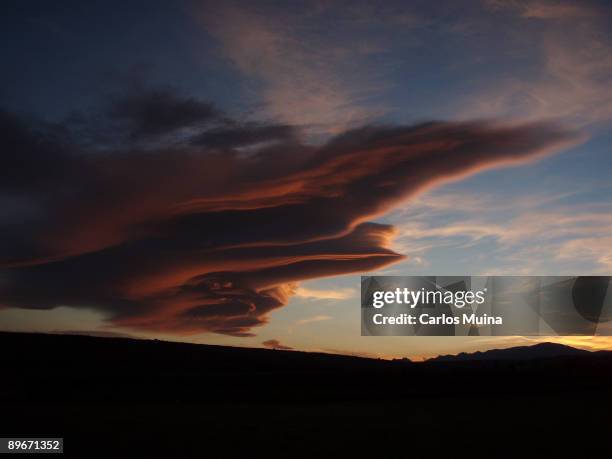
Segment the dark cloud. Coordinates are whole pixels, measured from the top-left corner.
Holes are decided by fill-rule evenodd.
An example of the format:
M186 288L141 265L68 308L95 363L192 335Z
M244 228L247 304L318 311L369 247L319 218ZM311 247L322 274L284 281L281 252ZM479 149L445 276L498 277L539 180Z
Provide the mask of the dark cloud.
M0 193L42 193L52 185L58 185L58 177L65 174L70 175L77 172L86 172L83 170L77 171L73 169L75 151L67 130L61 126L25 120L5 111L0 110L0 143L2 150L0 157Z
M285 345L281 344L279 340L275 339L271 339L263 342L261 343L266 347L274 349L285 350L293 350L293 348Z
M212 105L193 98L181 97L171 90L148 90L144 89L114 100L108 112L109 118L125 123L129 130L129 136L135 140L166 135L180 129L198 127L209 123L219 118L218 112Z
M287 125L264 125L252 123L241 124L225 126L215 129L209 130L194 138L193 144L213 148L237 148L264 143L285 142L292 139L296 139L296 131L295 127Z
M6 205L0 216L0 306L27 308L52 308L60 305L93 308L106 312L114 323L128 327L178 333L215 332L239 336L250 335L252 328L266 323L270 312L286 304L300 280L379 269L404 258L388 248L395 228L368 222L411 196L441 182L455 179L495 166L528 161L580 140L575 133L553 124L431 123L407 127L369 127L347 132L318 147L301 144L292 128L238 123L206 111L207 104L165 93L153 106L164 113L151 114L136 108L141 93L115 105L124 108L111 116L127 117L138 137L182 131L172 142L110 142L101 150L69 126L53 126L23 120L6 113L0 116L1 173L0 198Z

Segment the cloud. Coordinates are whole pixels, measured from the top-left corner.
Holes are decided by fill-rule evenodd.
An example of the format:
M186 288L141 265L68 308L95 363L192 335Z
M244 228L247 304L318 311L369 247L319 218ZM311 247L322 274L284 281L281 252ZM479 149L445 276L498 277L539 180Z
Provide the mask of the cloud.
M328 299L339 300L344 300L350 298L357 297L357 290L350 288L346 288L330 290L316 289L307 288L303 287L298 287L295 291L295 296L311 299L318 300L324 300Z
M296 128L288 125L263 125L250 122L250 123L234 125L232 124L209 130L194 138L192 142L196 145L214 148L237 148L263 144L267 143L269 144L285 142L292 138L297 136Z
M365 59L378 48L375 44L351 35L329 38L327 33L318 33L318 24L326 22L327 7L301 9L295 4L296 11L292 14L285 8L276 8L269 5L238 5L234 2L207 2L199 7L196 14L207 31L219 43L222 53L246 79L263 105L268 116L287 124L307 127L311 132L328 134L338 132L352 126L362 124L385 111L385 107L365 103L366 99L380 92L382 84L371 76L376 72L370 71L368 76L356 69L362 66ZM347 17L339 19L334 9L334 18L347 24ZM348 4L347 10L354 11ZM345 13L350 19L357 20Z
M591 234L596 233L597 237L581 237L565 241L561 243L556 256L558 260L587 261L594 261L601 273L609 273L612 268L612 238L603 234L606 227L600 227L598 231L590 231ZM606 223L608 229L612 224L612 218L608 218Z
M484 2L494 11L505 15L507 21L514 21L514 31L523 38L515 40L515 47L508 50L509 55L532 55L535 50L534 62L529 72L519 72L504 76L499 76L488 86L479 89L477 94L471 94L461 110L466 117L499 116L527 119L556 118L582 126L608 121L612 116L612 87L609 83L612 76L612 42L607 21L610 7L592 2L573 2L546 0L518 1L512 0L489 0Z
M0 196L8 205L0 211L0 306L45 309L62 305L105 312L112 324L135 330L149 330L180 334L208 332L250 337L253 328L266 323L270 312L285 305L303 280L379 269L405 258L388 247L397 230L393 226L370 222L400 203L436 185L461 178L489 168L524 163L581 141L580 134L551 123L506 124L433 122L414 126L368 127L347 131L316 147L302 144L291 130L274 133L275 142L261 142L260 136L250 137L252 126L193 109L207 104L167 92L160 100L154 91L149 93L166 113L156 113L155 129L137 116L150 116L137 110L130 112L129 126L136 126L138 142L131 135L90 143L111 125L124 122L125 115L103 109L100 116L86 117L77 130L73 125L51 125L21 118L8 113L0 113ZM241 140L237 148L234 136L218 137L213 146L200 140L229 125ZM247 134L240 136L241 126Z
M473 262L487 254L486 272L538 274L572 274L576 269L593 274L607 274L612 266L612 240L609 235L609 229L612 225L612 210L609 205L589 203L583 197L598 190L604 196L608 188L600 189L591 186L586 190L570 190L564 182L562 192L538 194L532 191L524 196L517 195L510 201L504 193L497 195L491 191L488 195L447 191L429 193L413 200L409 206L390 215L390 223L401 222L401 229L394 241L393 248L398 251L405 251L428 259L430 250L442 247L452 249L462 248L464 255L469 256Z
M333 319L333 317L326 315L317 315L315 316L306 318L296 321L297 326L298 325L304 325Z
M272 339L264 341L261 343L266 347L273 349L284 350L293 350L293 348L285 345L281 344L279 340L275 339Z
M128 128L130 138L134 140L156 137L174 132L180 129L186 129L207 123L217 118L218 114L211 104L202 102L193 98L182 98L166 88L165 90L144 90L130 93L114 101L109 108L109 117L115 121L123 124Z
M435 44L439 33L449 34L450 45L455 42L461 47L445 55L445 63L477 74L465 81L451 81L454 74L443 65L433 80L446 77L443 94L456 84L468 89L435 109L435 113L451 113L467 119L479 118L530 119L556 118L582 126L608 120L612 115L612 45L608 24L609 8L601 3L548 0L483 0L479 2L462 2L455 14L448 14L449 6L414 7L390 3L326 2L315 5L297 4L290 9L272 4L236 2L205 2L198 7L196 15L207 32L218 44L220 52L243 79L244 86L269 117L281 124L300 125L308 132L323 135L335 134L396 111L414 119L415 114L402 107L395 106L396 100L418 100L412 76L430 64L429 58L414 51ZM482 36L497 36L496 47L482 47ZM431 110L426 99L422 110ZM447 41L437 46L450 46Z
M590 18L596 15L596 11L586 1L582 4L575 2L552 0L486 0L485 3L489 8L502 10L505 9L511 10L518 14L522 17L527 18L547 20L574 19L586 17Z

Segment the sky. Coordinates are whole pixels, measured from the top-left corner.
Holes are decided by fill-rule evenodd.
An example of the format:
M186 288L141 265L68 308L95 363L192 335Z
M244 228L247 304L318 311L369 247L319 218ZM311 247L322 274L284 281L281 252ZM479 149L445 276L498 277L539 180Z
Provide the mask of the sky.
M363 274L424 275L609 275L612 270L612 133L612 6L606 1L500 0L416 1L82 2L7 1L2 4L0 98L0 330L118 335L217 344L330 352L388 358L417 358L542 341L528 337L426 338L360 336L359 276ZM556 337L556 341L591 349L612 348L607 337Z

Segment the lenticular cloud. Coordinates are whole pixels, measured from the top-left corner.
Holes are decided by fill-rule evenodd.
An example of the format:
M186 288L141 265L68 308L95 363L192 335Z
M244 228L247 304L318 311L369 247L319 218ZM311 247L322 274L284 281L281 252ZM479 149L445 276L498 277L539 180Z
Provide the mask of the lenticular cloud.
M550 123L503 125L484 123L432 123L401 127L367 127L343 133L318 146L301 143L298 127L236 122L221 114L212 105L164 91L146 91L125 96L95 115L85 115L64 125L52 125L21 119L9 113L0 113L0 200L2 204L0 254L0 306L7 307L45 309L62 305L93 308L106 312L114 323L132 328L179 333L214 332L244 337L268 320L269 312L286 305L300 280L378 269L404 258L389 248L395 228L372 222L395 205L432 186L493 167L523 163L581 140L575 132Z

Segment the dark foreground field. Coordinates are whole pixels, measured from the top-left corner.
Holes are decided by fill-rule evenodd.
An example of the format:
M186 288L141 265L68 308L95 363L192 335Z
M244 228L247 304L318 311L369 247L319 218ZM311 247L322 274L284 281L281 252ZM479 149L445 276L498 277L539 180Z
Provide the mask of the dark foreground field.
M65 454L80 457L104 456L151 457L151 453L167 457L240 457L281 455L285 457L344 457L354 452L369 453L374 457L430 457L445 452L454 456L523 457L565 455L580 457L612 457L612 353L576 353L567 349L534 348L474 360L467 358L419 363L374 360L333 355L77 336L0 333L2 354L0 378L0 437L17 436L65 437Z

